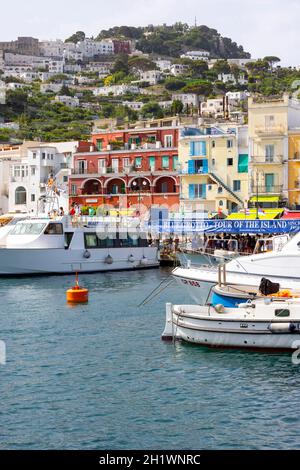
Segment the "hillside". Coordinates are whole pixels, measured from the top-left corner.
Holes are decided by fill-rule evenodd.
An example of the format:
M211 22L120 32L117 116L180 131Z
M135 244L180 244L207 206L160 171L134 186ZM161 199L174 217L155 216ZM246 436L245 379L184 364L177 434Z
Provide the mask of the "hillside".
M194 50L203 49L209 51L212 57L221 58L251 58L250 54L244 51L243 47L238 45L229 38L224 37L215 29L210 28L204 25L195 27L191 27L186 24L179 23L169 26L165 25L159 26L136 27L120 26L101 31L96 39L102 39L112 37L119 37L136 40L136 47L144 53L150 53L173 57L177 57L181 54L189 50Z

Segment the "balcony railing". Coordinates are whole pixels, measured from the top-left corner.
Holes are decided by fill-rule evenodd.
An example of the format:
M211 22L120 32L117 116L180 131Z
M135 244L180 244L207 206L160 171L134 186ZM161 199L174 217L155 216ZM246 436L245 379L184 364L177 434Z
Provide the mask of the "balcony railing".
M276 125L278 126L257 126L255 127L255 131L257 135L283 135L287 133L284 126L280 125Z
M262 185L257 187L254 185L252 185L251 188L251 192L254 196L256 193L261 194L279 194L282 192L283 186L284 185Z
M251 162L252 164L271 165L278 164L282 164L283 162L283 155L277 155L275 156L253 156Z

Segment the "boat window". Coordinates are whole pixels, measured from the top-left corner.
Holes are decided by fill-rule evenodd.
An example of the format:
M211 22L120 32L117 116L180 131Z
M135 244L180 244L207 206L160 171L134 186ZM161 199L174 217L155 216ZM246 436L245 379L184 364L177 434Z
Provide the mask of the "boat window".
M91 248L98 248L98 238L96 233L85 233L84 235L85 243L85 247L86 249Z
M47 224L43 223L17 223L10 232L10 235L36 235L40 234Z
M63 233L63 227L61 223L49 223L44 233L46 235L62 235Z
M65 232L65 248L68 249L71 243L74 233L75 232Z
M275 316L278 317L289 317L290 315L290 311L287 309L279 309L275 310Z

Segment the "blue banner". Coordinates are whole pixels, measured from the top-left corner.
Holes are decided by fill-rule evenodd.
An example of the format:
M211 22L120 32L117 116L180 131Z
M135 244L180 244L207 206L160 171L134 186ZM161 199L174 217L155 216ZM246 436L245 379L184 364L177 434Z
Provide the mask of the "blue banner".
M148 229L156 232L163 233L187 234L190 233L205 233L210 234L219 233L242 234L273 234L294 233L300 231L300 219L252 220L198 220L194 219L166 220L164 219L159 222L149 223Z

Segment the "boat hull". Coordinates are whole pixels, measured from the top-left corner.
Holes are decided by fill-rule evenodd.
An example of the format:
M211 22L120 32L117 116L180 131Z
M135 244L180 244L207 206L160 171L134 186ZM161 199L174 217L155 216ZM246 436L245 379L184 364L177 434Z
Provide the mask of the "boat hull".
M268 350L295 350L300 348L300 325L299 304L297 308L297 314L288 319L271 317L270 312L272 305L265 305L261 303L258 319L256 309L248 304L244 308L224 309L222 305L222 311L218 311L217 307L192 305L175 306L166 303L166 323L162 338L166 340L182 340L189 343L221 348L244 348ZM266 309L266 315L263 314Z
M77 272L87 273L154 268L158 267L157 252L156 248L148 247L144 248L135 248L128 250L121 249L116 248L112 250L102 249L94 249L89 250L89 258L85 257L86 250L80 249L67 250L62 248L46 249L22 249L6 248L0 249L0 276L5 277L9 276L30 275L61 274L67 274ZM110 254L112 258L112 262L107 263L107 258Z

